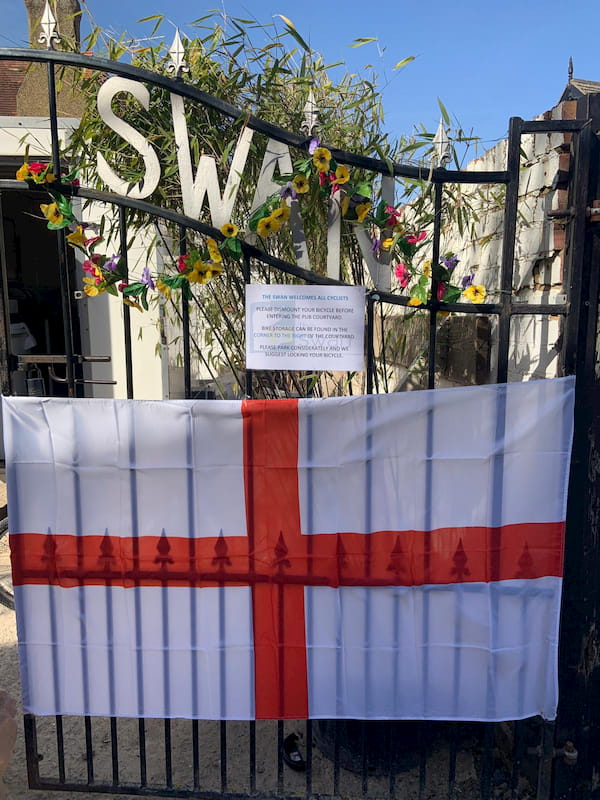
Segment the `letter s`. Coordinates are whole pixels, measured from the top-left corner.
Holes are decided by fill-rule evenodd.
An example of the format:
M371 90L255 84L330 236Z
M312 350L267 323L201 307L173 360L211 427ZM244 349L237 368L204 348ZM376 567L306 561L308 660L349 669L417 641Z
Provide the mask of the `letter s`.
M156 188L160 180L161 172L159 160L153 147L143 136L130 125L115 114L112 109L112 100L119 92L128 92L148 111L150 96L147 88L138 82L118 77L110 77L99 89L97 99L98 110L101 118L107 125L140 153L145 165L145 176L133 187L114 172L100 152L97 153L97 170L99 175L111 190L118 194L138 199L148 197Z

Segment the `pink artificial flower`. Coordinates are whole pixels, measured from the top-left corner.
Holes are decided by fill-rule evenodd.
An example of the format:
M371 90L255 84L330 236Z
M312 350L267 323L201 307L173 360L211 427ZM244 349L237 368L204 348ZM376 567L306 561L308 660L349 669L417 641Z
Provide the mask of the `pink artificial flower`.
M124 288L128 286L128 283L126 282L120 282L118 286L118 290L119 292L123 292Z
M38 175L44 171L49 165L38 162L33 162L29 164L29 171L35 174Z
M395 207L388 205L385 207L385 211L389 216L386 225L388 226L392 226L397 224L401 218L402 212L398 211Z
M409 235L405 237L407 242L410 244L416 244L422 241L426 238L427 234L426 232L422 232L414 235Z
M321 187L328 185L335 180L335 172L324 173L326 172L319 172L319 183Z
M396 266L394 272L395 275L398 279L402 288L406 288L410 280L411 274L403 262L399 262Z
M185 272L188 268L189 264L189 256L190 255L187 254L179 256L177 264L178 271L181 273Z
M446 291L446 285L442 283L439 283L437 289L437 299L439 302L443 301Z

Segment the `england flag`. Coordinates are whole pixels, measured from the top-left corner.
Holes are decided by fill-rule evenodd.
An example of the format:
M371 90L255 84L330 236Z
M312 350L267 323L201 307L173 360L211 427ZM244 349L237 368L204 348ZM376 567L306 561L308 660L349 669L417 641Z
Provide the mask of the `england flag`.
M573 420L573 378L513 384L319 400L157 401L3 398L10 531L24 708L38 715L56 714L211 719L295 719L308 718L498 720L555 716L557 704L557 653L565 516Z

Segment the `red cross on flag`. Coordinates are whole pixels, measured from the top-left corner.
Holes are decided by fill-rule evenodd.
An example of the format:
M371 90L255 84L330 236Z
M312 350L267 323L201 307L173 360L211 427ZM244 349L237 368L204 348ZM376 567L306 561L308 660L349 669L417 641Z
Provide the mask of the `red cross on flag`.
M557 647L566 500L572 430L574 380L569 378L514 384L346 398L261 401L152 401L4 398L4 420L12 554L24 705L32 713L217 719L320 718L490 720L555 716L557 701Z

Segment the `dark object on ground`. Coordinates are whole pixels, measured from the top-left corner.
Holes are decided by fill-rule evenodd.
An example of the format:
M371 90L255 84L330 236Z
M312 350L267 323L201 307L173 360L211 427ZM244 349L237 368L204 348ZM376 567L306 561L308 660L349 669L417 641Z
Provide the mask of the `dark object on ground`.
M282 756L285 763L292 769L300 772L306 770L306 763L297 746L298 738L296 734L292 733L284 739L282 747Z

